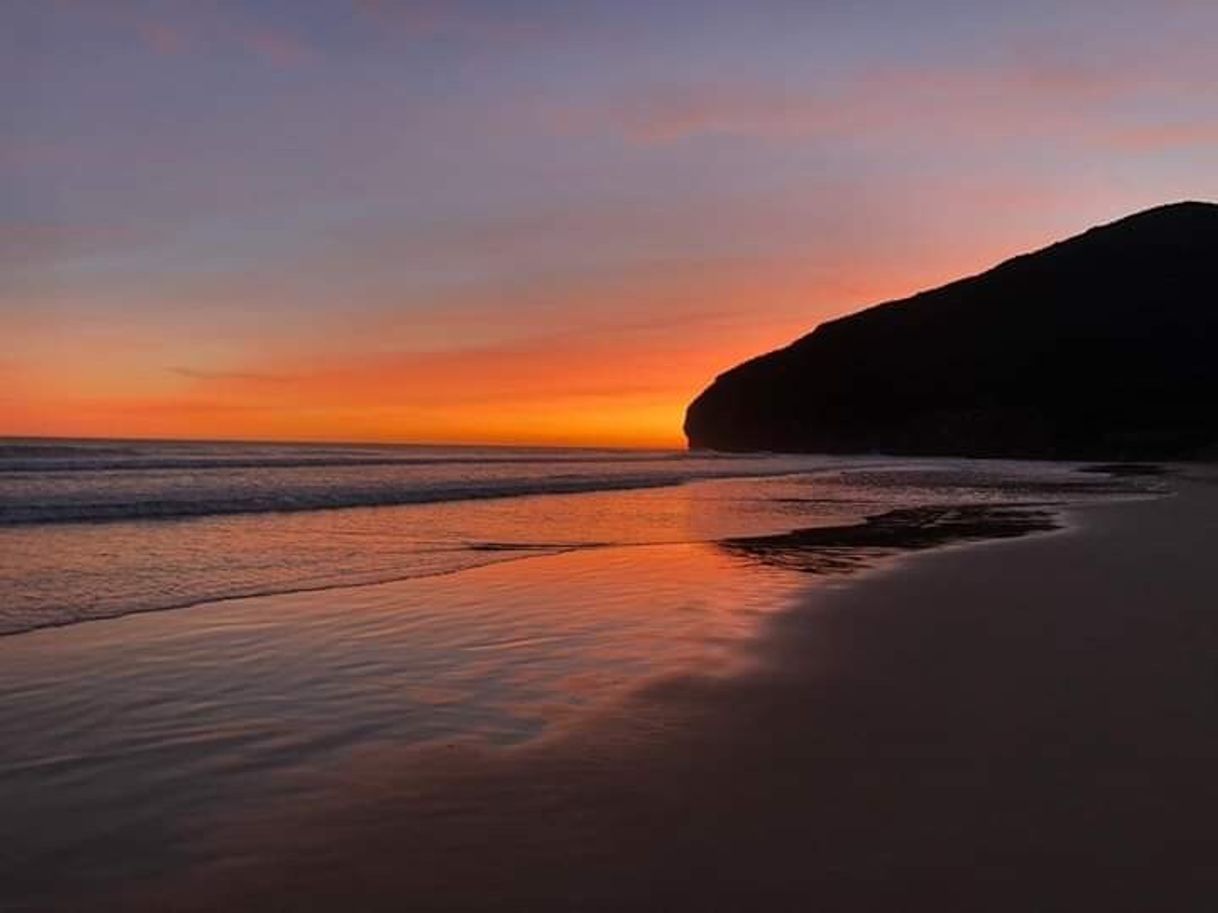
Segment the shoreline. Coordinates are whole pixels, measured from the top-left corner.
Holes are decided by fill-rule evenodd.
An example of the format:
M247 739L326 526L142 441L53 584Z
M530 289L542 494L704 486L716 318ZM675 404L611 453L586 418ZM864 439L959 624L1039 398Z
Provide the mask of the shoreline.
M746 671L726 677L687 675L659 679L600 717L549 737L495 752L464 744L368 757L353 765L331 802L254 824L234 822L237 862L123 901L130 909L331 909L580 910L826 906L839 910L1147 910L1194 910L1218 888L1206 838L1218 801L1208 763L1218 758L1218 732L1211 710L1218 631L1206 595L1215 589L1205 555L1218 529L1218 488L1176 475L1173 496L1073 507L1070 527L1053 533L905 555L881 570L813 587L799 606L766 618Z
M274 600L309 594L380 587L459 574L491 565L555 557L581 551L628 549L669 546L707 546L748 551L767 542L788 540L793 550L814 546L863 549L871 545L884 550L872 563L910 551L950 547L956 538L966 543L1051 531L1052 517L1060 519L1069 506L1060 502L972 504L956 505L947 500L941 504L868 513L860 510L851 522L792 527L782 532L708 539L637 541L506 543L489 542L465 543L463 548L471 553L500 555L481 559L479 563L384 576L384 571L363 579L281 587L276 589L192 597L183 601L85 616L46 620L20 627L0 627L0 639L103 622L115 622L132 617L187 610L207 611L211 607L250 600ZM934 520L934 513L956 510L973 513L972 522L956 522L943 535L923 535L926 519ZM856 569L867 569L869 556L862 555ZM1155 497L1131 492L1118 497ZM1038 518L1045 518L1045 525L1037 525ZM378 509L358 507L341 510ZM779 476L739 478L783 478ZM809 573L821 572L802 568Z

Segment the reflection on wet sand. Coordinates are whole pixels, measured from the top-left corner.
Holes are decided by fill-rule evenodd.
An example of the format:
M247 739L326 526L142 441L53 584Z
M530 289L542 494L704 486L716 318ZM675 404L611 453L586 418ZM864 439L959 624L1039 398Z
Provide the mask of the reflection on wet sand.
M739 676L669 675L598 715L548 738L499 752L468 744L369 754L351 764L342 783L315 803L230 825L217 836L231 849L226 861L124 902L126 910L782 910L820 908L848 911L1192 910L1217 887L1207 837L1218 801L1208 760L1218 756L1218 735L1202 696L1212 687L1215 640L1205 550L1192 547L1217 532L1218 493L1196 489L1189 496L1095 508L1066 536L1032 537L997 548L944 551L850 587L819 590L802 610L771 616L750 670Z
M598 841L627 839L666 852L627 823L681 814L713 833L699 809L728 814L687 790L721 789L692 759L755 749L741 746L684 745L730 710L778 669L765 646L752 648L760 628L777 625L813 582L832 581L910 550L1052 530L1061 502L1113 493L1104 478L1080 479L1064 467L1009 467L1007 472L948 466L853 470L836 476L726 481L656 492L558 498L506 508L473 506L462 516L480 518L478 542L499 544L503 530L561 552L390 583L228 601L0 638L0 729L17 734L0 755L0 843L18 848L0 863L2 900L35 909L140 908L146 885L161 884L150 909L243 909L291 898L291 909L334 909L340 898L319 881L333 871L335 892L352 877L382 884L383 899L371 893L356 906L420 899L418 906L491 903L496 891L466 896L484 881L461 867L494 870L501 856L514 872L568 852L618 858ZM370 542L418 533L406 520L426 514L398 509L350 522L381 530ZM800 668L821 668L845 655L828 631L800 641ZM740 782L727 795L782 783L785 759L771 758L771 785ZM406 847L422 868L403 872L394 847ZM750 728L769 713L759 705L738 726ZM216 899L219 877L233 880L233 896ZM673 771L671 751L697 770ZM768 740L791 723L774 716ZM504 896L536 890L515 880Z

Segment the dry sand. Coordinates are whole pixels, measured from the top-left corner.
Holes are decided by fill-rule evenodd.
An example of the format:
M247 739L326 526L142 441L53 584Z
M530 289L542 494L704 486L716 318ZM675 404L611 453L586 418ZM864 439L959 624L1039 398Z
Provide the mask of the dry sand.
M227 834L237 860L122 903L124 910L506 910L1147 911L1206 911L1218 908L1218 869L1213 862L1218 814L1218 586L1218 484L1180 479L1177 496L1081 509L1066 532L924 553L852 582L812 592L803 607L774 618L756 647L756 662L745 676L658 681L606 716L540 743L502 752L442 745L419 755L365 757L327 805L287 811L276 821L234 826Z

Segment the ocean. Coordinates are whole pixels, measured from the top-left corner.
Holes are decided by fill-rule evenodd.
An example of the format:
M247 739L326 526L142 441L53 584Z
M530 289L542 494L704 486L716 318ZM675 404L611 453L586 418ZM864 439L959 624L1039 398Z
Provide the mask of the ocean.
M595 545L704 538L770 528L760 517L729 519L730 507L704 502L697 518L690 515L687 499L647 496L651 490L714 479L764 477L825 468L829 461L795 457L714 457L681 453L422 447L94 441L9 441L0 446L0 633L195 604L216 599L321 589L449 573L489 563ZM712 498L731 497L731 489L716 489Z
M0 449L0 634L230 598L342 587L450 573L482 565L580 548L717 540L835 522L939 498L946 465L886 459L764 455L730 456L697 453L405 446L163 442L8 440ZM1030 480L1061 469L1005 463L984 469ZM967 463L957 463L959 498L994 500L969 477ZM911 474L919 465L939 467L929 487ZM901 472L879 486L884 469Z
M470 742L500 748L525 744L572 725L646 682L677 674L724 675L746 662L748 639L810 586L866 570L908 550L1049 530L1061 524L1063 508L1146 488L1066 464L931 459L454 447L165 442L9 440L0 444L0 720L0 844L14 848L0 863L0 905L63 903L223 859L229 844L214 837L218 823L259 818L261 808L314 802L351 774L357 759L393 757L429 745Z

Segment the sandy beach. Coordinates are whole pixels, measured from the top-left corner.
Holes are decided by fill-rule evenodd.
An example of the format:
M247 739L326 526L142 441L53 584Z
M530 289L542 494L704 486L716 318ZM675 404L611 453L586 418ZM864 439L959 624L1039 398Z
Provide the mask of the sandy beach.
M958 546L904 558L875 572L811 591L797 609L769 618L746 673L659 679L595 719L515 749L493 750L451 743L404 754L371 754L356 764L329 801L230 826L218 836L235 850L227 862L122 899L117 908L155 910L677 910L1205 910L1218 890L1210 836L1218 798L1212 767L1218 757L1212 545L1218 532L1218 484L1195 473L1172 480L1174 496L1075 508L1065 530L1017 540Z

